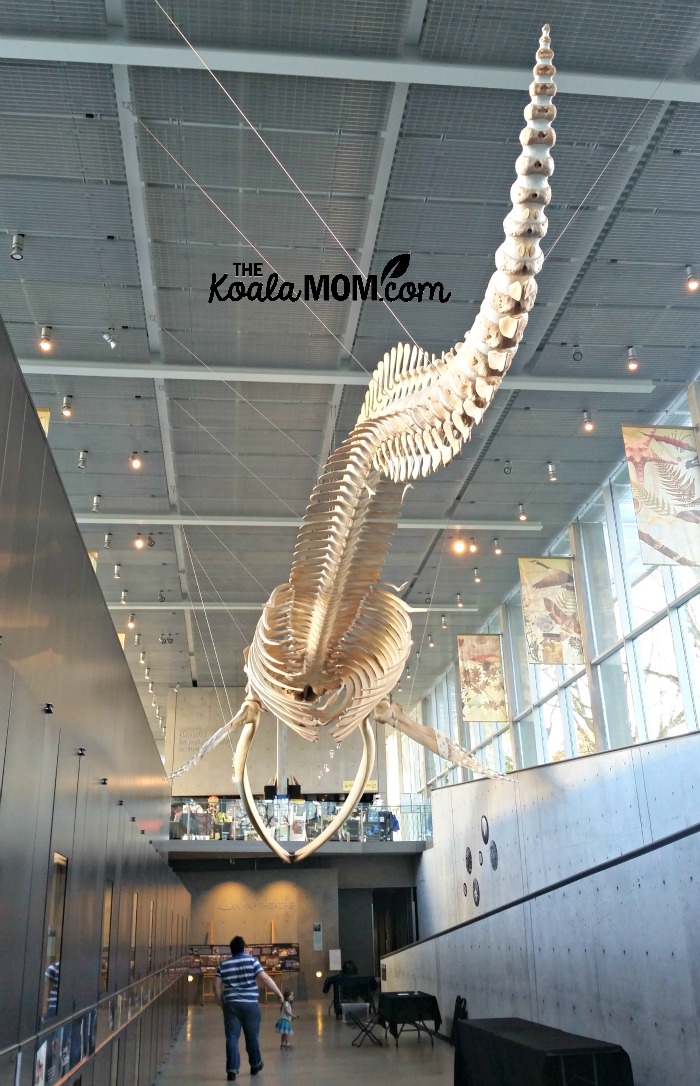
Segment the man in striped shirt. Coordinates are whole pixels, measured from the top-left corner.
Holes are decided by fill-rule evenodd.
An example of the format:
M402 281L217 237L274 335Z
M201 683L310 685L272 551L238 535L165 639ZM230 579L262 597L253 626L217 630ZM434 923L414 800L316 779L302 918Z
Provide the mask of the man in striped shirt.
M214 985L216 998L223 1010L226 1039L226 1068L228 1081L235 1081L240 1068L239 1041L241 1030L243 1030L252 1076L264 1068L259 1045L259 1030L261 1019L257 981L259 980L284 1003L284 996L273 979L264 971L259 961L245 952L245 940L240 936L235 936L230 943L231 957L222 961L217 970Z

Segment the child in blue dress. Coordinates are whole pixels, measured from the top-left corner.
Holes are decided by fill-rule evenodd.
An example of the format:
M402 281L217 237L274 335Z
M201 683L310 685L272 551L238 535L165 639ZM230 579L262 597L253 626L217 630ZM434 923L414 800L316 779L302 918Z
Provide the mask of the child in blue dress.
M275 1029L280 1035L280 1049L291 1049L290 1039L293 1035L293 1031L291 1023L292 1020L299 1017L292 1012L292 1005L295 997L290 989L283 992L284 1001L280 1010L280 1016L275 1025Z

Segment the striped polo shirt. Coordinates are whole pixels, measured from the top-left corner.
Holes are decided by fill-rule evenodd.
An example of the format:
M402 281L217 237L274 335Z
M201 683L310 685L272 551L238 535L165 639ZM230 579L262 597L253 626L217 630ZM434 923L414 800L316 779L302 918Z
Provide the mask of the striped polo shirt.
M263 972L263 968L258 960L244 952L226 959L221 962L217 970L217 974L223 982L223 999L225 1003L241 1002L258 1004L259 996L256 980L257 976Z

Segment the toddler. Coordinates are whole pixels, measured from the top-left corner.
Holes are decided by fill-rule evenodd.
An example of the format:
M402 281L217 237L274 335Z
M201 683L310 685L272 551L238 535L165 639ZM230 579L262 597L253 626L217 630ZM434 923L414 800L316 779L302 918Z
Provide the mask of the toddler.
M299 1017L292 1012L292 1005L294 1001L294 994L289 990L285 990L283 993L284 1000L280 1012L279 1018L275 1025L275 1029L280 1035L280 1049L288 1049L292 1047L289 1040L293 1033L291 1021Z

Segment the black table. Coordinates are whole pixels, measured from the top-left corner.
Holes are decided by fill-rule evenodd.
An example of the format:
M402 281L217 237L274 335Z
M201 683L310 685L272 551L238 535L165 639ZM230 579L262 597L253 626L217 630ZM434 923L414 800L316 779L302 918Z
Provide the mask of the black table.
M634 1086L630 1061L626 1053L620 1046L573 1034L518 1018L496 1018L459 1021L457 1025L454 1073L454 1086L564 1086L571 1082L601 1086Z
M342 973L325 977L322 993L327 994L333 987L333 1007L336 1017L340 1018L342 1014L341 1003L346 1002L366 1002L373 1006L374 1000L374 993L378 987L377 979L373 976L362 976Z
M428 1034L433 1045L432 1033L439 1030L442 1020L436 997L420 991L410 992L382 992L379 997L379 1003L377 1016L379 1024L385 1028L385 1034L390 1031L394 1037L398 1047L398 1038L406 1028L417 1031L419 1040L421 1030ZM434 1031L431 1032L425 1024L426 1019L434 1022Z

